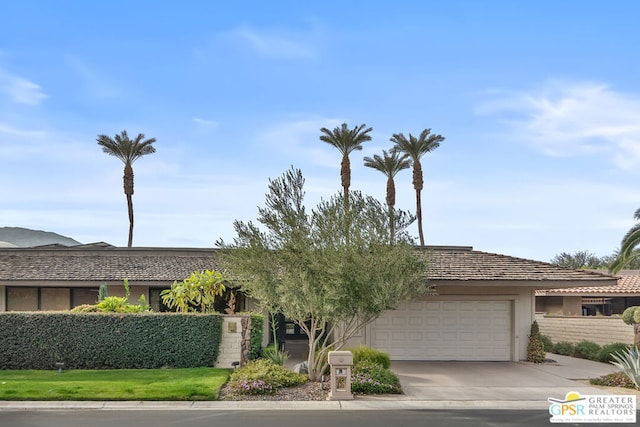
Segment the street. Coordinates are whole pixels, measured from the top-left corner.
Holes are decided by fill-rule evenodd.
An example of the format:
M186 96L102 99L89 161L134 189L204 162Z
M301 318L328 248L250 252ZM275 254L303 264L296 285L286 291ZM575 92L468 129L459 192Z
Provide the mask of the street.
M4 427L66 427L70 426L105 427L163 427L167 426L202 427L215 425L227 427L245 427L249 426L270 427L317 427L338 426L361 427L417 426L472 426L476 427L489 426L540 426L549 425L549 414L544 410L402 410L384 411L362 410L358 411L336 410L309 411L305 410L194 410L179 411L157 410L91 410L58 410L54 411L0 411L0 425ZM595 426L600 424L589 424Z

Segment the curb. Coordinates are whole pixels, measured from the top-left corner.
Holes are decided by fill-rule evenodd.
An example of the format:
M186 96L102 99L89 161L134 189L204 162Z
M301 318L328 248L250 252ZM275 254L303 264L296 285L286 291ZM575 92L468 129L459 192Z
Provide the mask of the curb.
M526 410L548 410L549 406L548 402L532 401L497 401L493 400L479 401L470 400L451 401L375 400L353 400L348 401L223 401L164 402L158 401L0 401L0 411L49 411L72 410L154 410L158 411L167 410L199 410L222 411L251 410L311 410L315 411L330 410L346 410L351 411L374 410L426 410L449 409Z

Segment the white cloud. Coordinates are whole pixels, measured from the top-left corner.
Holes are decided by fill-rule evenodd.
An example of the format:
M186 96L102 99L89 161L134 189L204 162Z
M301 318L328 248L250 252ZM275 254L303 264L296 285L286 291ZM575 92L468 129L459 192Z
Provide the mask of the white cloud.
M20 129L8 124L0 122L0 133L1 133L13 136L28 138L32 137L33 138L41 138L45 136L45 132L41 131L29 130Z
M303 159L313 164L325 167L339 168L340 161L336 150L319 140L320 130L323 127L332 128L340 125L344 120L319 117L309 118L289 121L276 124L262 132L260 137L261 142L265 142L275 150L284 153L289 157L297 159Z
M206 119L195 117L197 118L192 118L192 121L198 125L204 128L213 128L218 126L218 123L214 121Z
M19 76L14 75L0 69L0 93L5 93L14 103L33 106L39 105L42 101L48 97L43 91L41 86L31 81Z
M515 92L493 91L488 95L493 98L476 109L479 114L491 115L498 114L504 115L503 121L511 128L514 137L530 143L547 154L553 156L596 155L605 155L620 168L630 170L640 164L640 95L628 94L617 92L605 84L590 82L567 83L563 82L552 82L537 90L526 92Z
M83 60L74 56L68 56L67 61L72 72L77 76L79 84L82 88L82 93L98 99L111 99L121 97L125 91L114 80L111 76L105 75L103 71L98 70L97 68L93 67Z
M315 38L315 33L311 32L299 32L299 33L276 31L260 30L245 25L234 28L226 34L250 47L260 54L265 56L281 58L299 58L312 59L317 57L318 53L314 43L311 39Z

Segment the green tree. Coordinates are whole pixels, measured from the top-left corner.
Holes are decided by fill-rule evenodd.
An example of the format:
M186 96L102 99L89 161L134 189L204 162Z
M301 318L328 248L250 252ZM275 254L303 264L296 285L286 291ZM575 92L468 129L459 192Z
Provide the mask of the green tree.
M562 267L574 269L597 269L605 266L604 262L594 254L586 250L582 251L577 251L573 253L563 252L557 255L550 261L551 263Z
M227 277L224 273L214 270L207 270L205 271L195 271L187 278L180 282L174 281L170 289L163 290L160 294L165 305L169 308L180 312L197 311L196 308L201 312L211 311L217 296L222 296L226 288L224 284L228 281Z
M398 233L396 244L388 245L389 220L386 208L377 200L357 192L351 192L351 207L346 211L342 194L323 201L308 214L304 208L304 179L300 171L292 168L280 178L270 181L265 206L259 209L258 221L262 228L252 222L235 221L234 226L237 236L230 245L219 240L221 261L227 270L251 297L255 298L267 309L284 314L301 328L308 337L308 366L310 380L319 380L326 366L327 351L341 349L350 338L382 313L427 290L427 260L410 243L408 233Z
M97 136L97 141L105 153L116 157L121 160L124 164L123 186L127 201L129 221L128 247L132 246L134 219L134 215L132 197L134 193L134 175L132 165L138 158L156 152L153 143L156 142L156 138L145 139L145 135L140 133L137 137L132 140L128 137L127 132L124 130L113 138L103 134Z
M376 154L372 157L364 157L364 165L379 171L387 176L386 191L386 201L389 212L390 236L390 243L393 244L395 240L395 222L394 211L396 198L396 194L394 178L398 172L411 166L411 162L408 155L395 152L390 154L385 149L382 156Z
M364 123L350 130L345 122L339 127L335 127L332 131L324 127L319 130L323 133L319 139L335 147L342 154L341 169L341 183L343 188L344 202L347 211L349 208L349 190L351 182L351 170L349 154L356 150L362 150L362 143L372 140L369 134L372 130L371 126L368 129Z
M527 361L535 363L541 363L545 362L546 358L546 354L543 343L541 335L539 331L539 326L535 319L531 326L528 344L527 349Z
M616 273L633 263L640 255L640 249L637 248L640 243L640 209L637 209L634 214L634 218L637 222L625 235L622 240L620 249L618 252L617 256L610 266L610 270L612 273Z
M442 135L432 134L430 129L424 129L417 138L410 133L407 139L402 133L394 134L389 140L394 143L394 150L408 155L412 159L413 167L413 185L416 192L416 216L417 216L420 245L424 247L424 241L422 215L422 207L421 194L424 184L422 167L420 159L423 155L436 149L445 138Z

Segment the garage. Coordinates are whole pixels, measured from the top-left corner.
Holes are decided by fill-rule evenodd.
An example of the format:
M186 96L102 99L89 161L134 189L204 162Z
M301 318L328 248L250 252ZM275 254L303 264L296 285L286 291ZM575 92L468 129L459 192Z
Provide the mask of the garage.
M387 312L373 322L369 328L370 346L389 353L392 360L495 361L512 361L512 300L494 301L473 300L465 301L450 301L418 300L402 305L398 309Z

